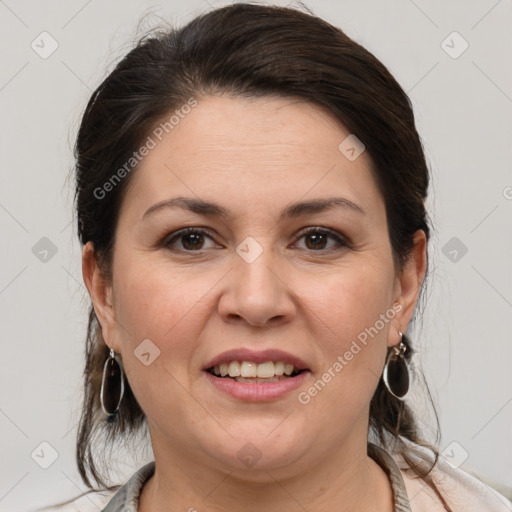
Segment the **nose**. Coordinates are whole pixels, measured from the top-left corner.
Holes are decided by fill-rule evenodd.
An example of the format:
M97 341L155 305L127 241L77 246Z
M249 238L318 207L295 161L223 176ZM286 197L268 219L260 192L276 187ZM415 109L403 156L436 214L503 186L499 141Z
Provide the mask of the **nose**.
M218 304L219 313L225 321L230 322L243 320L252 326L262 327L290 321L295 314L296 309L293 292L286 284L282 266L278 264L274 255L267 249L254 261L249 263L235 254L234 268L230 273L224 289Z

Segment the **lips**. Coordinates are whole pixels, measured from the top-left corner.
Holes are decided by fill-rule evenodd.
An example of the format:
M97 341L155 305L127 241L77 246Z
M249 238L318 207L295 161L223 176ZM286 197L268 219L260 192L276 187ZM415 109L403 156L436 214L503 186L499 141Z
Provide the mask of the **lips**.
M223 394L245 402L258 402L273 401L289 395L294 390L301 386L311 373L306 363L298 357L284 351L271 349L260 351L256 351L245 349L236 349L224 352L213 358L202 368L206 381Z
M308 378L310 374L309 370L304 370L294 376L262 379L257 378L245 379L240 377L234 378L218 377L207 371L203 372L206 382L222 394L243 402L270 402L290 396L292 392L297 390Z

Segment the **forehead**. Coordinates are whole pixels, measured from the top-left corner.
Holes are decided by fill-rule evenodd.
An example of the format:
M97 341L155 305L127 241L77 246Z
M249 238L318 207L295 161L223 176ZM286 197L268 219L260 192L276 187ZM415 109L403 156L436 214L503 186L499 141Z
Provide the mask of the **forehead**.
M301 99L272 97L250 98L207 97L200 100L195 108L178 123L164 138L160 154L164 156L166 146L168 150L178 149L185 158L207 152L220 156L225 151L228 158L245 158L244 153L249 154L268 155L269 159L274 158L277 163L285 161L285 157L292 156L296 159L302 157L321 160L330 154L335 156L338 152L338 145L349 133L332 115Z
M207 199L235 201L248 207L263 204L270 196L273 203L294 201L303 196L343 195L366 209L374 204L379 195L371 171L371 161L365 151L352 162L340 151L339 146L350 134L340 122L327 112L300 99L267 97L263 98L239 99L224 97L207 97L202 99L184 115L159 139L152 134L155 145L142 160L132 178L128 191L130 208L144 208L175 195L195 196Z

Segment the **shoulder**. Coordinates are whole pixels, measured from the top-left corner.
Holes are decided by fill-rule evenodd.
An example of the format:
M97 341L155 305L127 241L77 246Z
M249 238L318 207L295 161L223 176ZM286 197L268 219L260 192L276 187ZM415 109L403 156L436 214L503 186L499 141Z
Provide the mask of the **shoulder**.
M108 502L105 508L102 509L102 512L137 512L138 504L141 491L147 481L153 476L155 468L155 463L154 461L147 464L136 471L126 484L122 486Z
M143 466L134 473L127 482L116 490L110 491L105 491L89 492L82 495L78 498L68 502L63 502L61 506L57 505L44 508L45 512L137 512L139 498L144 485L150 479L154 472L155 465L154 461Z
M459 468L453 466L440 456L433 468L425 479L421 478L411 469L409 464L400 455L392 454L401 472L409 500L412 512L434 512L447 510L434 490L432 484L436 487L439 493L453 512L512 512L512 502L474 476ZM434 456L429 450L411 443L407 443L407 455L411 462L430 467L434 462Z

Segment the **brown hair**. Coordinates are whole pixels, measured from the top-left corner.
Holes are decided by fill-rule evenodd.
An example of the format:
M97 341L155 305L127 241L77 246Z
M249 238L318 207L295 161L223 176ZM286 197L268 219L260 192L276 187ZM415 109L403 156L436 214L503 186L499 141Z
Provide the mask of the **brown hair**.
M76 207L79 238L82 244L92 241L99 264L106 277L111 279L111 262L120 205L134 171L128 174L101 199L97 192L131 156L159 121L194 97L223 94L233 97L277 96L299 98L328 111L363 142L373 162L373 173L385 201L390 241L397 270L401 269L411 254L414 232L423 229L428 240L430 232L425 203L429 181L429 174L409 98L383 64L373 55L337 28L311 14L294 9L246 4L236 4L200 15L181 28L161 31L142 38L93 93L84 113L75 146L76 168ZM102 368L108 354L97 318L91 305L87 335L84 398L76 451L79 471L86 485L93 489L91 478L99 485L107 486L98 465L100 458L94 451L99 436L110 447L114 441L139 432L145 424L145 416L125 380L126 393L115 421L108 423L100 408L99 395ZM370 429L383 445L404 438L423 445L412 409L386 391L381 378L370 405ZM408 342L407 358L414 350ZM424 476L429 472L417 470Z

